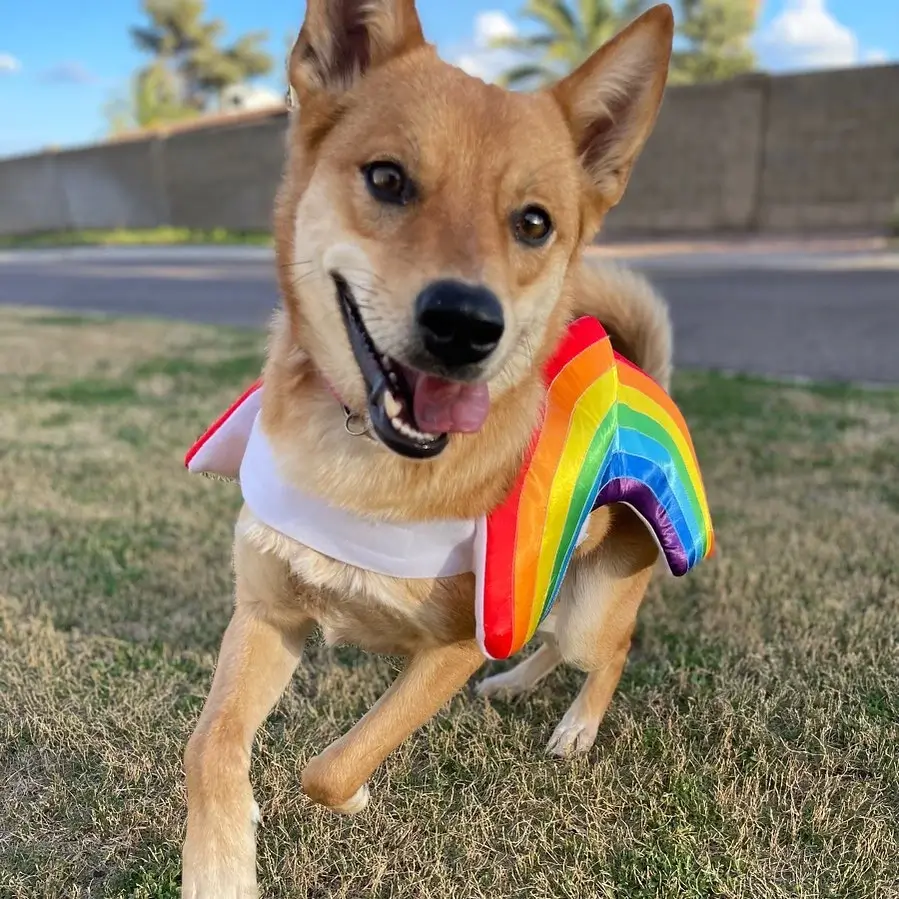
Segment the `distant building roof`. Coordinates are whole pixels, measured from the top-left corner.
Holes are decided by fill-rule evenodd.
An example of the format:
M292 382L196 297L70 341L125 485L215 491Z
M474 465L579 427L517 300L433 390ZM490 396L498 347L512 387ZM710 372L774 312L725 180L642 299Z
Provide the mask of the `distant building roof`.
M220 101L220 110L235 113L240 111L271 108L284 105L284 93L280 95L268 88L245 83L237 83L226 88L221 92Z
M103 142L116 143L142 139L152 135L161 137L179 133L211 128L234 125L242 125L286 116L287 108L283 100L277 103L273 102L256 108L248 108L238 111L224 111L205 114L190 119L144 128L137 128L111 135Z

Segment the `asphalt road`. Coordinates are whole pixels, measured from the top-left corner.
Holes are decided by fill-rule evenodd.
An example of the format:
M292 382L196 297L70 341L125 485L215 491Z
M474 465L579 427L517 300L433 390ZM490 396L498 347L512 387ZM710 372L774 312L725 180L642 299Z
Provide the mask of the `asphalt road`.
M646 272L669 299L676 332L676 364L760 374L899 384L899 252L751 252L722 251L629 257L627 263ZM270 252L259 248L142 248L0 252L0 303L78 311L95 311L257 327L264 325L277 299Z

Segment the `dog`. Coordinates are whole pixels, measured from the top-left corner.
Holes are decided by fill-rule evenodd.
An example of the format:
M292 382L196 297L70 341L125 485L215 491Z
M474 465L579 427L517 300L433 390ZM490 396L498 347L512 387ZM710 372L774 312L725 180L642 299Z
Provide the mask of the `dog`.
M516 93L485 83L440 60L424 37L413 0L311 0L289 63L290 87L298 108L291 113L285 166L273 219L282 304L271 325L260 420L283 479L334 508L388 525L474 519L498 505L511 488L539 418L545 391L540 371L574 316L593 316L604 325L618 351L667 387L671 368L671 330L666 305L640 277L618 268L593 266L584 256L607 212L619 202L660 107L670 60L674 19L669 5L654 6L557 84L531 93ZM465 685L486 660L476 641L472 575L399 579L337 561L260 522L245 504L237 520L233 549L236 598L207 701L185 751L187 823L183 854L183 896L201 899L256 896L255 825L259 817L248 774L253 737L291 679L310 633L318 625L329 643L346 643L409 660L395 682L357 724L304 767L301 788L313 800L339 813L358 814L369 803L368 779L382 761ZM548 742L549 753L564 756L590 749L626 662L637 614L659 556L658 545L628 506L612 504L593 512L552 612L540 627L541 646L513 669L487 678L476 687L481 696L524 694L563 661L586 672L586 682Z

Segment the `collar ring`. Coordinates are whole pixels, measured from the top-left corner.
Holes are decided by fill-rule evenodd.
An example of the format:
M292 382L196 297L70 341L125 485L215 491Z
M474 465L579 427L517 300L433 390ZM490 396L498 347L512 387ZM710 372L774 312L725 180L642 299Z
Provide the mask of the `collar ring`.
M354 437L358 437L366 435L369 431L369 427L365 420L364 416L344 406L345 420L344 426L347 433Z

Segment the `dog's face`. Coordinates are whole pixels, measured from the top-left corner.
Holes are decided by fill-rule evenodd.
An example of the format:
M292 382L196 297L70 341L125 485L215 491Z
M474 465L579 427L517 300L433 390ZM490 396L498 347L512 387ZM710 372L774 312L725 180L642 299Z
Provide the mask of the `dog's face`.
M352 409L366 408L376 434L392 450L412 458L427 458L442 452L451 434L480 431L497 396L533 373L564 313L566 277L573 256L595 233L605 212L619 200L632 166L652 126L662 94L671 46L671 15L668 7L656 7L553 89L532 94L513 93L486 84L441 61L423 39L412 0L308 0L306 21L291 58L291 83L300 108L291 132L291 156L275 222L282 288L295 335L333 391Z

